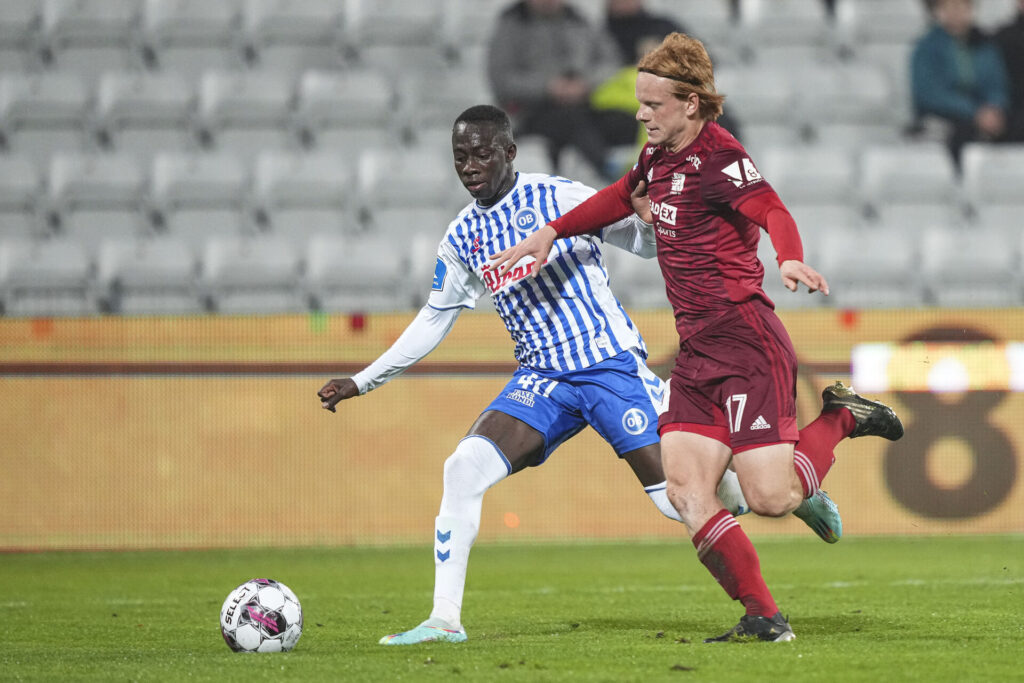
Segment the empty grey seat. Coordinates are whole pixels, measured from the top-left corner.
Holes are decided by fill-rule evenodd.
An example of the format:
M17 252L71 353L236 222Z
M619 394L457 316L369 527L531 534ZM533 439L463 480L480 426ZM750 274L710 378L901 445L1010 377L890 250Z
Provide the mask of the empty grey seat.
M308 301L299 285L300 258L288 240L275 237L236 235L212 237L203 249L201 284L215 312L231 314L263 314L300 312L309 309Z
M198 290L197 273L197 259L189 245L173 236L161 236L136 239L106 239L100 245L97 263L97 281L111 312L133 315L176 315L202 313L206 308Z
M92 279L93 263L82 246L69 240L52 239L41 241L0 241L0 294L3 298L4 313L8 316L78 316L98 313L98 303Z

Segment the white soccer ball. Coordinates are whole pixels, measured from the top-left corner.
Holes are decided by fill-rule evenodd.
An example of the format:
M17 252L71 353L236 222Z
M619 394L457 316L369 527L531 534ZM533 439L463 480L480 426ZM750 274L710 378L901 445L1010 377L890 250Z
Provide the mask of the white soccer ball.
M293 591L283 584L271 579L259 578L247 581L233 590L223 604L220 615L220 624L223 637L229 647L235 652L278 652L292 650L302 634L303 618L301 606Z

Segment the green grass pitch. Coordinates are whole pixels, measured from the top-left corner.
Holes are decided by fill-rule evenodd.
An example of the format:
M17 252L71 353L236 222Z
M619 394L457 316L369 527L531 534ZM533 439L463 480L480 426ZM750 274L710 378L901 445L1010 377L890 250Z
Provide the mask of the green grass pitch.
M411 627L428 615L434 574L430 547L155 552L6 554L0 557L0 599L6 623L0 638L0 680L143 681L388 681L392 680L541 681L998 681L1024 678L1024 535L912 538L847 538L831 547L812 537L755 539L767 581L798 636L792 643L701 644L701 638L726 631L743 611L728 599L698 562L690 543L639 543L480 545L473 552L463 616L469 642L385 648L376 644L381 635ZM293 588L304 605L305 631L294 652L268 655L232 654L219 637L218 614L222 601L238 583L258 575L276 578Z

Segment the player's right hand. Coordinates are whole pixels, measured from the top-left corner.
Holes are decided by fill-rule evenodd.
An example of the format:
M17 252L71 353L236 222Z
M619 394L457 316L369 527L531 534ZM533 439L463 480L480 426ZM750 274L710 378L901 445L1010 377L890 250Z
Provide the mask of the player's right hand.
M549 224L543 226L512 247L498 252L490 257L489 268L496 270L499 278L503 276L525 257L530 256L534 257L534 262L531 266L531 275L535 277L539 274L541 268L547 259L557 235L554 229Z
M330 379L317 393L318 398L320 399L322 408L336 413L336 406L339 402L359 395L359 391L357 386L351 378Z

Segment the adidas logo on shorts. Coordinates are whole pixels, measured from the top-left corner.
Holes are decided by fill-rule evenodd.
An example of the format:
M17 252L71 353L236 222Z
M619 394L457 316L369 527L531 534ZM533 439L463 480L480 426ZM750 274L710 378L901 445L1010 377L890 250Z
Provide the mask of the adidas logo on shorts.
M765 420L763 416L759 415L755 420L750 426L750 430L761 430L770 429L771 425Z

